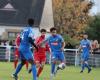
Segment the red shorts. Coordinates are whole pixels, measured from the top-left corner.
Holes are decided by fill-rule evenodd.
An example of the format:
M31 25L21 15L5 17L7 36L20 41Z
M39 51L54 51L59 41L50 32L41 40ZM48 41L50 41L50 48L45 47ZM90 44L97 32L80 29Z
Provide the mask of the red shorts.
M44 55L34 55L34 58L35 62L40 62L38 63L46 62L46 56Z
M16 48L15 51L15 57L18 57L19 59L20 55L18 48Z

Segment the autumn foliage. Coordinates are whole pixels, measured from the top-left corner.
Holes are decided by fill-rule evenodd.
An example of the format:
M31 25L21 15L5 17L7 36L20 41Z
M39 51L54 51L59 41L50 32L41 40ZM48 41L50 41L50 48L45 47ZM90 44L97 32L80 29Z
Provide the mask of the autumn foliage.
M54 21L55 27L57 27L59 32L59 33L63 33L67 34L65 33L69 34L72 38L77 38L77 39L81 37L78 37L81 32L84 32L84 28L87 26L89 19L89 14L88 16L89 11L91 8L93 4L91 1L85 0L51 0L53 1L53 5Z

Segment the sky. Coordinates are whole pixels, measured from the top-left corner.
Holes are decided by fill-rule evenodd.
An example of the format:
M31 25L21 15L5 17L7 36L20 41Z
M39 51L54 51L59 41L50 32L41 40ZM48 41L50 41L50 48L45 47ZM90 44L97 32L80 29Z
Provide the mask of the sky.
M100 13L100 0L94 0L94 5L90 11L90 15L94 15L98 13Z

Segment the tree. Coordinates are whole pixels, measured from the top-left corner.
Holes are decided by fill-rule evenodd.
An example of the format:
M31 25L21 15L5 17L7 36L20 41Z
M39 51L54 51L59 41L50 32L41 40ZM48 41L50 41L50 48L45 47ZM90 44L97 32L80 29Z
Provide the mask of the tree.
M88 13L93 4L91 1L83 0L51 0L53 1L53 5L54 21L55 27L59 28L58 29L58 32L63 34L67 34L65 33L69 34L72 38L79 38L79 39L81 38L77 36L79 36L78 34L82 32L84 32L84 30L88 23L89 18Z
M93 19L92 17L92 21L91 21L86 29L86 31L91 39L93 40L97 39L100 43L100 15L96 15L96 17L95 15Z

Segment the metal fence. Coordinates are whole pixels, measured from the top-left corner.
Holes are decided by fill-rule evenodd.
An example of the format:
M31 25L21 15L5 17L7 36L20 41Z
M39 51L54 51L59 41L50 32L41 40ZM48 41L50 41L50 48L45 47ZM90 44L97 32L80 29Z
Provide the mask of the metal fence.
M67 65L71 65L80 66L81 64L81 53L78 52L78 49L66 49L65 54L66 63ZM100 53L96 53L98 54L94 54L92 55L90 54L89 60L89 64L94 67L100 67Z
M65 49L65 53L64 51L66 63L67 65L71 65L80 66L81 64L81 55L78 50L79 49ZM15 47L13 46L0 46L0 61L9 61L10 62L14 61L14 55ZM90 55L89 64L92 66L96 67L100 67L100 53L96 54ZM50 63L50 55L47 54L47 61L45 62Z

